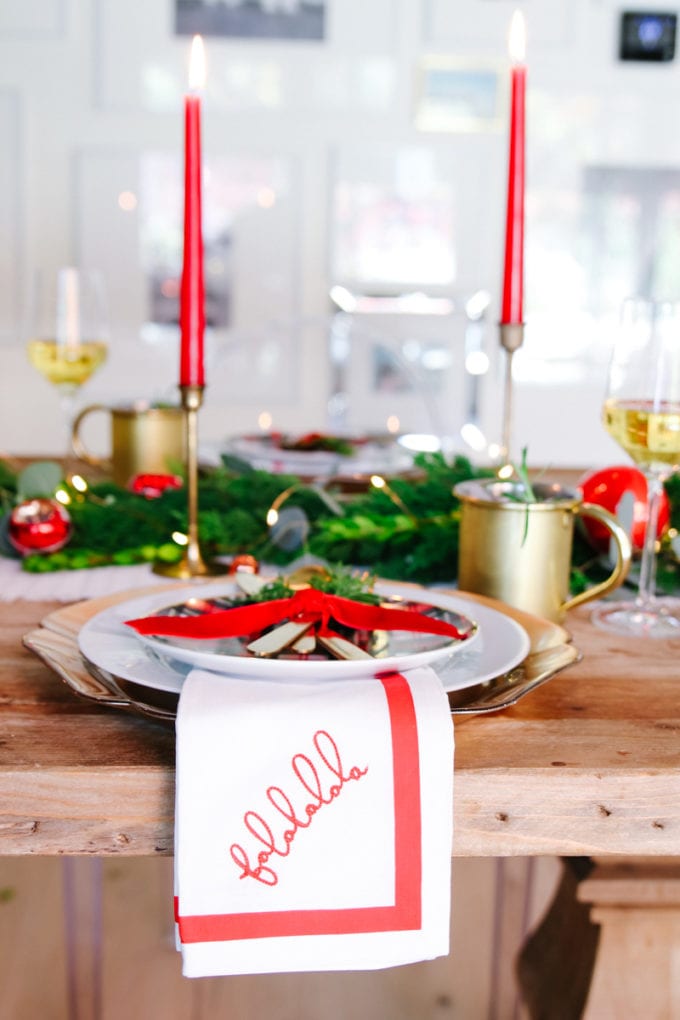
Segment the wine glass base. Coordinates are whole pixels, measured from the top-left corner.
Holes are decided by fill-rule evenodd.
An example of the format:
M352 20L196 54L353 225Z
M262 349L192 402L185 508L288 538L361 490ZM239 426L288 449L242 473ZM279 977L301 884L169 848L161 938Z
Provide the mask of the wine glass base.
M650 638L680 638L680 599L663 598L646 605L639 601L618 602L620 601L603 602L591 615L591 620L595 625L604 630L626 636Z

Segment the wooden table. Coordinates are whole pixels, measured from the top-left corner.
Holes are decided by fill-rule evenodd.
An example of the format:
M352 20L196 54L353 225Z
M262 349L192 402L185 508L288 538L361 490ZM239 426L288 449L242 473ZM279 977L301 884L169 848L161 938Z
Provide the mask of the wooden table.
M588 859L596 865L579 884L566 872L580 899L596 905L592 913L601 928L598 964L588 1003L587 1017L670 1017L670 1012L656 1012L647 996L643 1013L634 1012L625 966L614 988L606 965L606 953L631 953L639 963L640 941L630 942L630 932L647 922L655 933L645 966L660 966L680 940L680 868L673 858L680 850L680 641L639 641L611 636L590 627L588 607L572 613L567 625L584 659L508 710L495 715L457 719L453 854L467 856L551 855ZM165 726L81 701L21 644L21 637L55 607L54 603L0 603L3 626L0 641L0 854L168 855L172 853L174 763L174 733ZM530 1000L546 993L534 972L538 941L530 946L523 980ZM656 978L658 994L678 1004L680 992L669 965L668 973ZM559 978L550 976L553 996ZM620 996L625 1011L614 1012Z

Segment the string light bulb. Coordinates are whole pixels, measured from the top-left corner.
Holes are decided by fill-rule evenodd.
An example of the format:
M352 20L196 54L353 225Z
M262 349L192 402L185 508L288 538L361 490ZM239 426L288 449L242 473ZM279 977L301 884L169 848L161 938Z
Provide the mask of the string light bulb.
M375 474L370 477L370 482L373 487L382 492L407 516L413 521L417 521L417 517L391 487L383 476Z

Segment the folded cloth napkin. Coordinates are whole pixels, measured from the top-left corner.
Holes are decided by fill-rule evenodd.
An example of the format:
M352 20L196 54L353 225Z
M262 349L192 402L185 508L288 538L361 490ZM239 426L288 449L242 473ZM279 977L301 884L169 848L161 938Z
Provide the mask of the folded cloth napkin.
M375 969L428 959L448 954L452 831L453 729L447 698L437 675L428 667L376 678L287 682L221 676L195 668L184 683L177 716L177 769L175 869L177 930L185 977L292 971Z

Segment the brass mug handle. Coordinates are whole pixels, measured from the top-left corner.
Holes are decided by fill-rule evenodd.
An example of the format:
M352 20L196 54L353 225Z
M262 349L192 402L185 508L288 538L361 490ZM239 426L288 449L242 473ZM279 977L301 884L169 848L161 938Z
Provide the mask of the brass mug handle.
M632 548L628 534L613 514L596 504L584 503L577 507L575 512L579 515L591 517L602 523L610 533L615 542L617 557L612 573L603 581L574 596L562 605L562 609L566 611L576 606L603 596L621 585L626 577L630 566L632 555Z
M91 466L110 470L112 466L111 458L99 457L91 453L86 447L80 435L80 428L84 420L89 414L97 411L110 413L110 408L103 404L92 404L82 409L73 420L71 428L71 446L76 457Z

